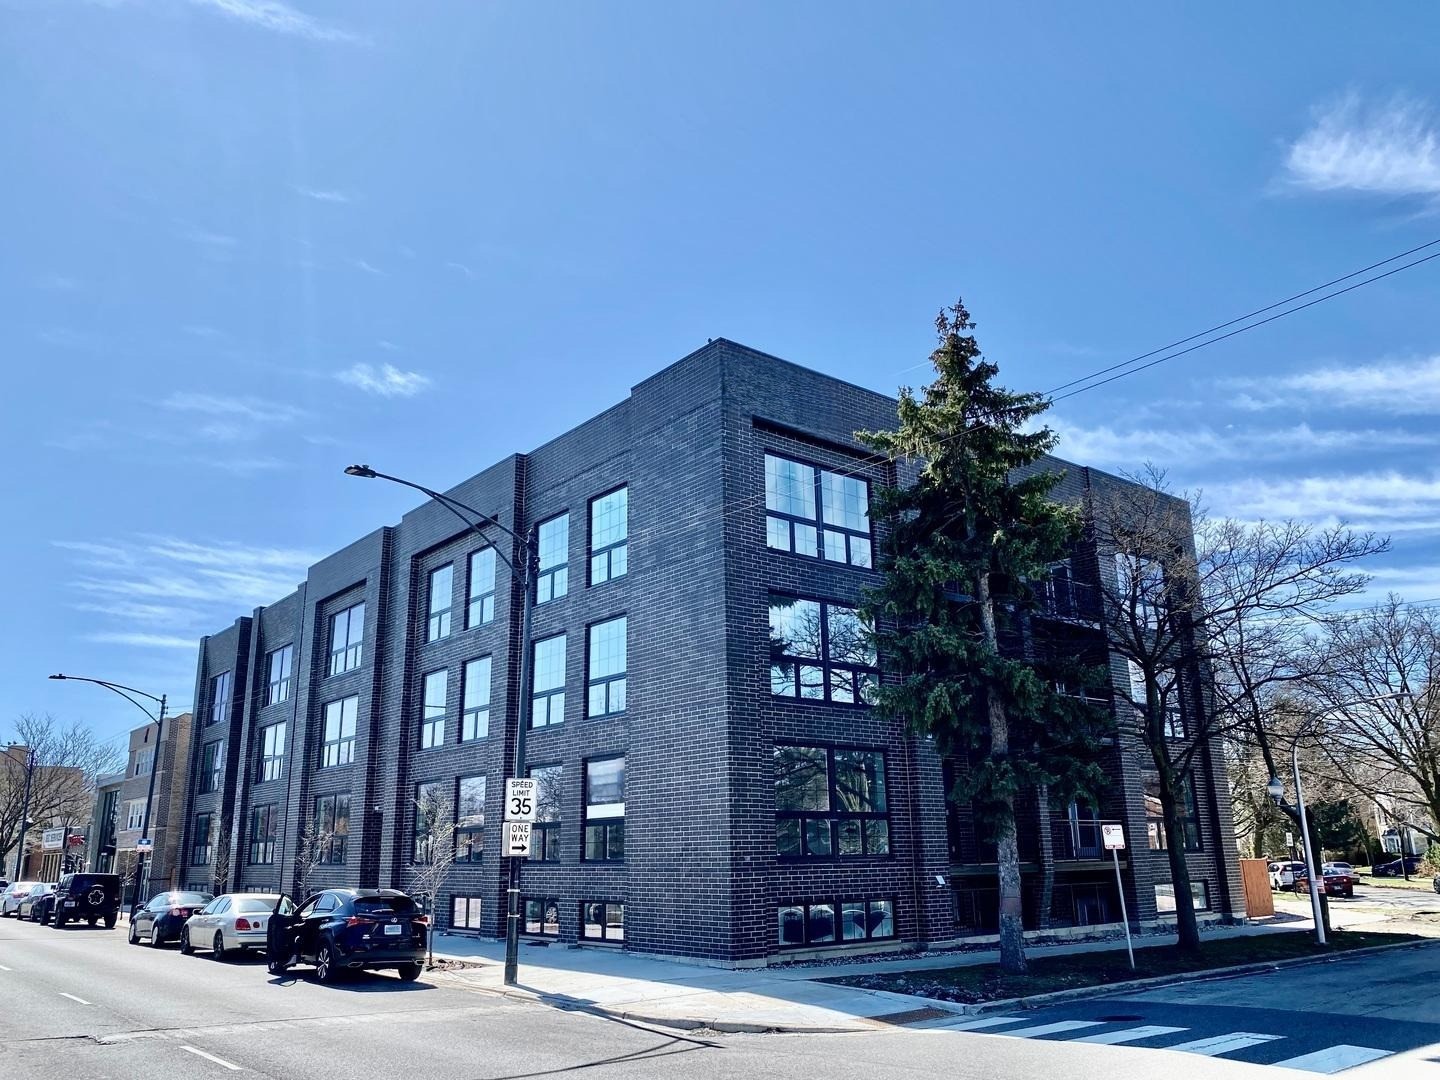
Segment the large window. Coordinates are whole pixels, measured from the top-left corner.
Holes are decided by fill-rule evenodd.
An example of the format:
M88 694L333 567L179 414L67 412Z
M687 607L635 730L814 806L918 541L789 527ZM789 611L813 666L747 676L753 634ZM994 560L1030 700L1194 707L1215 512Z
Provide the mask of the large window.
M448 636L451 631L451 615L453 603L453 564L447 564L430 572L428 582L428 616L426 642L438 640Z
M424 676L422 714L420 729L420 749L426 749L441 746L445 741L448 682L448 669L440 669Z
M456 843L456 863L478 863L482 861L485 817L486 776L469 776L459 778L457 786L455 845Z
M867 568L872 565L872 548L868 504L868 482L841 472L824 470L772 454L765 455L767 527L767 547Z
M1188 738L1188 726L1185 718L1182 695L1179 681L1173 670L1159 670L1156 674L1163 715L1164 737L1174 739ZM1137 719L1143 731L1148 721L1146 712L1149 702L1144 671L1134 660L1127 660L1132 702L1137 710Z
M259 733L260 753L256 774L257 783L281 779L286 749L287 723L282 721L262 728Z
M433 860L438 822L435 817L446 809L445 784L439 780L416 784L413 808L413 833L412 862L419 864L430 864Z
M776 696L837 703L866 705L872 701L877 677L876 657L867 626L853 608L831 603L772 594L769 603L769 622L772 693Z
M863 940L891 938L896 936L894 902L888 899L869 899L783 905L778 910L778 944L783 947L841 944Z
M536 820L532 830L532 846L531 861L558 861L560 857L561 795L562 765L549 765L532 768L529 775L537 781L536 802Z
M1123 609L1133 614L1137 622L1156 631L1167 614L1168 595L1163 566L1156 560L1133 553L1117 552L1114 557L1117 579L1118 597Z
M192 843L190 865L201 866L210 864L213 858L212 817L211 813L199 813L194 816L192 826Z
M274 863L278 817L276 804L266 804L252 808L250 819L248 863L252 865L269 865Z
M582 939L623 942L624 938L624 904L616 902L583 901L581 905L581 918L579 935Z
M333 676L358 668L362 660L362 645L365 616L365 606L363 602L336 613L331 619L330 658L329 673Z
M153 770L155 755L155 747L136 750L134 754L131 775L134 776L148 775Z
M225 671L213 677L211 681L211 705L208 723L213 724L221 722L227 719L231 704L233 684L233 671Z
M539 728L561 723L564 718L566 667L566 635L561 634L535 642L533 649L531 728Z
M1176 910L1175 892L1173 882L1154 885L1157 914L1174 914ZM1190 886L1195 911L1207 911L1211 909L1207 882L1201 881L1191 881Z
M626 707L627 623L625 615L591 626L589 630L588 653L588 682L587 715L593 717L623 712Z
M358 696L351 696L326 704L322 751L320 764L321 768L350 764L354 758L354 745L358 712Z
M524 898L523 903L523 933L531 936L554 937L559 936L559 898L549 897L547 898Z
M463 671L462 704L462 728L460 737L462 742L485 738L488 734L492 674L490 656L485 656L466 662Z
M205 794L217 791L221 788L223 780L224 758L224 741L214 741L203 745L199 784L199 793Z
M535 603L539 604L563 597L568 593L568 514L562 514L539 524L537 531L538 559L538 572Z
M321 796L316 799L314 823L315 836L313 841L315 845L314 858L318 865L344 865L347 859L350 794L346 792Z
M592 500L590 506L590 582L592 586L626 575L628 568L628 489L623 487L615 491Z
M586 763L584 815L584 859L590 861L620 861L624 859L625 771L625 757L594 759Z
M471 554L469 561L467 628L472 629L493 620L495 608L496 568L496 554L493 548L487 547Z
M127 802L126 831L140 830L144 828L145 807L146 799L135 799Z
M482 912L482 898L477 896L466 896L456 895L451 897L451 914L450 927L452 931L478 931L483 929Z
M266 662L268 678L267 684L266 705L275 705L289 698L292 675L293 657L293 646L288 644L269 653Z
M777 745L774 752L777 826L777 854L782 858L821 858L889 855L890 845L884 755L880 750Z
M1160 794L1159 774L1152 770L1145 770L1142 774L1144 789L1144 803L1147 821L1148 847L1152 850L1168 850L1170 842L1164 820ZM1192 774L1187 773L1181 778L1179 805L1177 809L1183 834L1184 850L1191 851L1201 850L1193 778Z

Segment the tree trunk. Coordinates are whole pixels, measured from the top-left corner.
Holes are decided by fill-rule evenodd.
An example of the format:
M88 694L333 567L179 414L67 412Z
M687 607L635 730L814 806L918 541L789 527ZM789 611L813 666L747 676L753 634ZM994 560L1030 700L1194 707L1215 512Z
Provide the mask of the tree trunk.
M1005 974L1024 974L1027 968L1024 950L1023 907L1020 866L1015 818L1014 793L1008 790L997 799L992 809L997 849L999 909L1000 965ZM992 689L986 693L987 716L989 724L991 758L998 765L1009 758L1009 726L1003 703ZM983 631L989 649L998 656L998 640L988 572L977 573L977 599Z
M1200 942L1185 848L1185 832L1177 807L1174 773L1167 768L1161 770L1161 801L1167 841L1167 852L1174 894L1178 951L1184 953L1199 953Z

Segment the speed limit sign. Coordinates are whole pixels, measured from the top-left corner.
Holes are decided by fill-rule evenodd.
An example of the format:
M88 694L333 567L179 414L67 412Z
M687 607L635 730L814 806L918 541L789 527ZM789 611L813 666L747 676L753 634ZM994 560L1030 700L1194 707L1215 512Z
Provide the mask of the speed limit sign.
M537 814L536 797L537 781L532 778L507 778L503 817L505 821L532 822L536 821Z

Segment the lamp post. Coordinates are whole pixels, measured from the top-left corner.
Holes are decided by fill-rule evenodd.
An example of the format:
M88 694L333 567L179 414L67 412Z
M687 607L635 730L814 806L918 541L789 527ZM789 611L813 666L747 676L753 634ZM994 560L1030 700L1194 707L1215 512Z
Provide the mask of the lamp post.
M1402 692L1358 699L1333 706L1307 719L1296 733L1292 746L1292 766L1296 795L1296 802L1317 943L1323 946L1327 944L1320 898L1320 868L1314 856L1302 786L1298 755L1301 740L1311 734L1318 723L1331 713L1353 706L1399 700L1412 697L1409 693ZM1266 788L1268 794L1278 807L1283 803L1284 783L1276 776L1272 776Z
M538 560L535 546L527 527L522 535L491 516L447 495L408 480L378 472L367 465L351 465L343 470L347 476L381 479L418 491L442 505L493 548L520 583L522 596L520 658L516 716L517 722L513 761L513 776L522 777L525 770L525 748L528 720L530 673L530 644L533 602L533 582ZM520 858L510 857L507 874L506 955L504 969L504 984L515 985L518 979ZM508 535L520 549L519 565L494 544L484 531L484 526L493 526Z
M109 681L57 673L49 676L50 679L86 682L101 686L115 693L139 708L157 727L155 751L151 766L141 830L142 839L154 840L149 834L156 775L162 760L161 749L167 704L166 695L155 696L137 689ZM139 904L140 886L148 862L146 850L138 850L131 899L131 912ZM131 695L137 695L155 703L159 707L154 714Z

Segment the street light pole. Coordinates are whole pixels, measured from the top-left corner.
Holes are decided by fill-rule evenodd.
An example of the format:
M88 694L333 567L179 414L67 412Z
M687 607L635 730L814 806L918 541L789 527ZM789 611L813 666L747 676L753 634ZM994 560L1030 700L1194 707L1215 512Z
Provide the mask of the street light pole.
M352 465L343 470L347 475L365 478L379 478L418 491L442 505L493 548L493 543L483 530L483 526L494 526L509 535L520 551L520 565L508 557L498 548L494 548L520 584L522 594L519 677L517 691L517 723L513 760L513 776L524 777L531 674L530 652L534 595L534 578L538 568L538 555L528 527L521 535L494 518L452 497L411 481L379 472L366 465ZM507 872L506 909L506 954L504 968L504 984L515 985L518 980L520 857L510 857Z
M167 697L163 694L157 697L140 690L105 680L54 673L49 679L88 682L104 687L129 701L142 711L157 727L156 739L151 766L141 830L143 839L154 840L149 835L156 775L162 760L163 727L167 706ZM131 912L139 905L141 880L147 866L154 860L146 857L148 853L144 850L138 850L134 880L131 893ZM132 693L156 703L158 707L157 713L152 714L149 709L133 698Z

